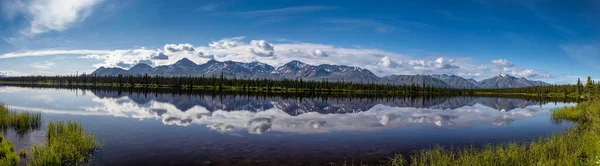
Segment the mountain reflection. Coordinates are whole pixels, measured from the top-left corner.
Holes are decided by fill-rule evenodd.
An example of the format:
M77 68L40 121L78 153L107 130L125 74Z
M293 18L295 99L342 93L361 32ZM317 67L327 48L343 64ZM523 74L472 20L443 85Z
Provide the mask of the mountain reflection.
M36 108L11 105L11 109L39 111L54 114L97 115L103 115L141 119L157 119L168 125L188 126L194 124L206 126L210 129L225 133L236 134L244 133L261 134L268 132L310 133L320 133L336 131L372 131L416 126L437 128L462 127L469 128L478 125L489 125L502 126L509 125L515 121L549 113L550 109L545 103L520 99L484 97L413 97L380 99L366 98L297 98L254 96L212 95L181 95L165 93L158 93L150 95L139 93L121 93L113 91L102 91L86 90L86 94L94 94L91 98L92 104L67 110L55 110L43 108Z
M313 112L324 114L331 114L354 113L367 111L376 105L380 104L392 107L406 107L421 108L444 109L452 109L479 104L501 111L509 111L518 108L524 108L528 106L542 104L541 102L531 101L521 99L505 98L467 97L462 96L454 97L415 97L393 98L382 99L364 98L356 98L352 99L344 98L301 98L303 99L276 97L250 96L216 95L201 95L197 96L185 95L177 95L165 93L159 93L152 95L145 95L141 93L124 94L113 91L91 91L94 95L101 99L116 99L126 97L131 101L139 105L144 105L153 102L170 103L180 111L185 112L197 106L202 107L211 112L219 110L230 111L237 111L242 110L254 112L277 108L293 116L299 115L304 113Z

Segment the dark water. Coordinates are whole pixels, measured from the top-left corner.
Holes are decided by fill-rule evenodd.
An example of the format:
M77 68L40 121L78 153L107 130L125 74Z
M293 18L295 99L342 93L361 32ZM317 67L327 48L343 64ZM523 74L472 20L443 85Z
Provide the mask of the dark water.
M255 96L199 95L121 93L116 91L48 89L37 89L0 86L0 101L16 111L40 111L45 122L59 120L73 120L81 122L104 143L93 162L96 165L327 165L331 162L340 163L344 161L375 164L397 153L409 154L413 151L438 145L449 146L493 144L514 141L527 141L567 129L569 124L553 124L550 117L551 110L573 103L540 102L517 99L485 97L425 97L375 99L369 98L298 98ZM27 148L34 144L43 142L43 131L37 131L20 137L10 133L8 137L14 141L18 149Z

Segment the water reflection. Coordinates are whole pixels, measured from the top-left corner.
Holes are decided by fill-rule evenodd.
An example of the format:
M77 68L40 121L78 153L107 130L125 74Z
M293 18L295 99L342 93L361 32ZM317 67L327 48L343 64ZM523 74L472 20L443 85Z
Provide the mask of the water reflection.
M249 133L254 134L262 134L266 132L309 133L323 133L335 131L373 131L414 126L437 128L470 128L477 125L507 126L516 121L539 115L547 115L551 109L546 102L530 101L522 99L483 97L421 97L387 98L380 99L374 98L295 98L272 96L201 95L183 95L164 93L158 93L151 95L144 93L123 93L119 91L91 90L77 90L77 96L83 95L89 99L83 100L81 104L74 103L67 106L61 104L54 98L42 101L48 104L42 106L10 104L11 109L18 110L38 111L51 114L93 115L123 117L139 119L154 119L161 120L163 124L180 126L201 125L219 132L231 134ZM0 87L0 93L26 95L33 101L40 101L43 96L49 96L45 91L14 87Z

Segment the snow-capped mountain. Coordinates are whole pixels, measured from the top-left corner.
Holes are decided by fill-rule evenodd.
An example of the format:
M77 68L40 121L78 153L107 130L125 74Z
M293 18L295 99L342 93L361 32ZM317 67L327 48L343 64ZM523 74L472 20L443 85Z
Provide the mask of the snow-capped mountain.
M377 82L381 79L368 70L357 67L346 66L342 65L334 65L324 64L316 66L303 63L299 61L291 61L273 71L270 78L279 79L296 79L301 78L305 80L321 80L325 79L329 81L348 81L358 83L362 82L367 83Z
M544 82L538 81L534 81L528 80L524 78L518 78L511 76L507 74L500 74L498 76L482 80L483 81L478 82L478 87L483 88L517 88L521 87L538 86L542 86L551 85L549 84Z
M394 75L379 77L366 69L351 66L323 64L319 65L311 65L295 60L287 63L277 68L264 63L256 62L245 63L241 62L227 61L222 62L214 60L199 65L186 58L184 58L171 65L152 67L146 64L141 63L136 65L128 70L117 68L110 68L100 67L90 75L106 75L110 76L123 75L143 75L182 76L194 76L219 77L222 75L227 78L255 79L257 78L261 79L265 78L270 79L294 79L313 80L344 81L358 83L376 83L402 85L409 85L458 88L468 89L475 88L513 88L544 85L551 85L545 82L528 80L524 78L517 78L506 74L502 74L498 76L480 81L479 82L473 79L467 79L454 75Z

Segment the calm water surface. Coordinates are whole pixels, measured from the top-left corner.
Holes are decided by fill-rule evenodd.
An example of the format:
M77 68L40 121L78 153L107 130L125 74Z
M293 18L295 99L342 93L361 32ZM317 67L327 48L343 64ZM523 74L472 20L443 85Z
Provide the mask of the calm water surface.
M332 162L354 161L358 163L374 163L398 153L409 154L413 151L438 145L448 146L493 144L514 141L528 141L568 129L570 123L556 124L551 121L550 115L552 110L572 103L549 103L530 101L520 99L467 97L374 99L324 98L294 98L250 96L157 94L145 94L111 91L52 89L40 89L0 86L0 101L14 111L40 111L44 121L71 120L80 122L103 143L102 149L97 152L93 165L327 165ZM21 136L8 132L8 137L15 142L17 149L23 149L44 141L43 129Z

